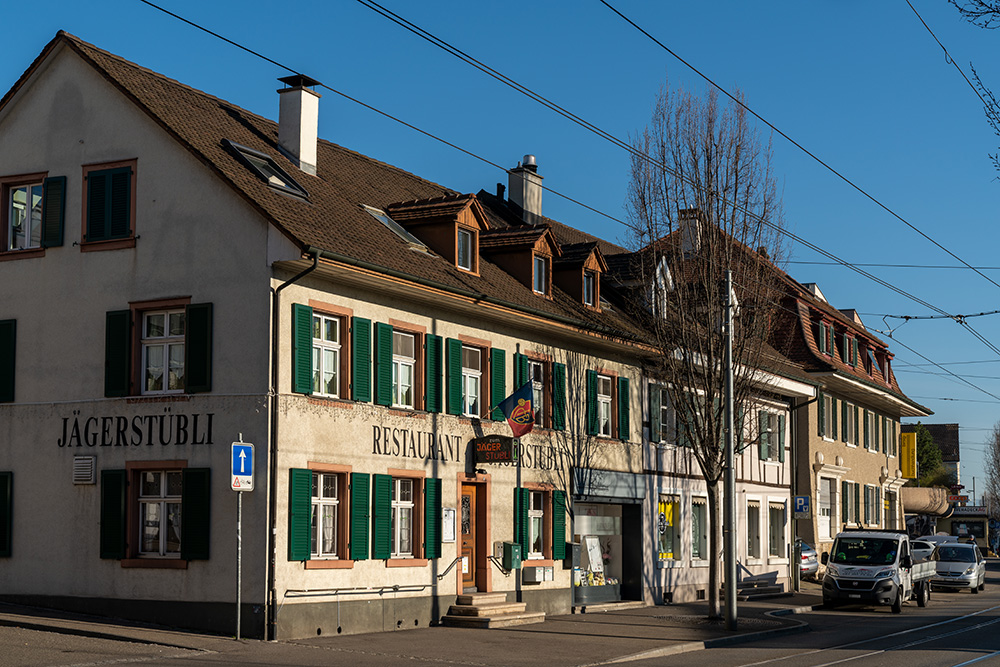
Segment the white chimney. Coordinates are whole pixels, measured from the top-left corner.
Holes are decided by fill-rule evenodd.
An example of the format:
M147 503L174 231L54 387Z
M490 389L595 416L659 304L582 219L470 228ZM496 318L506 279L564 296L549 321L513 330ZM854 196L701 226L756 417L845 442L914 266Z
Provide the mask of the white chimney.
M689 208L678 210L678 225L680 233L682 254L686 257L690 257L698 253L701 245L702 223L700 211L696 208Z
M535 224L542 215L542 177L537 172L537 164L534 155L529 154L524 156L523 162L509 172L509 200L521 208L524 214L524 221L530 224Z
M288 86L279 90L279 128L278 137L279 145L297 164L302 171L316 175L318 128L318 104L320 95L307 87L316 86L319 82L303 75L294 75L278 79Z

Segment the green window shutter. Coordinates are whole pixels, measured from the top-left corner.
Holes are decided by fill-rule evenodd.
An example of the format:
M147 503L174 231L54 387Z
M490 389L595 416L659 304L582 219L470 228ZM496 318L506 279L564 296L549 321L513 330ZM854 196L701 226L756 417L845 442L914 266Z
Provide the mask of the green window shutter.
M785 415L782 414L778 416L778 434L776 443L778 450L778 459L781 463L785 461Z
M856 405L852 406L853 422L854 428L854 432L855 444L858 440L859 422L859 410Z
M818 394L817 411L818 409L818 431L817 435L821 437L825 435L826 416L825 411L825 395L821 390Z
M888 419L884 416L880 416L880 429L882 436L882 452L886 455L888 452L888 439L889 441L888 432Z
M182 503L181 558L187 560L208 560L210 552L211 500L210 468L186 468L182 474Z
M293 468L289 470L289 508L288 531L288 561L305 561L311 559L312 479L313 475L312 470Z
M442 389L442 352L443 340L441 336L429 334L426 337L426 379L425 383L426 409L429 413L441 413Z
M67 180L65 176L46 178L43 183L43 199L41 245L45 248L62 246L64 235L65 203L65 193Z
M460 340L448 338L445 343L446 349L446 409L448 414L455 415L462 415L462 344Z
M744 409L741 405L737 410L736 419L734 426L734 445L736 453L741 453L744 449L743 445L744 429Z
M367 402L371 401L371 323L369 319L354 317L352 323L352 397L354 401Z
M425 479L424 488L425 493L424 502L424 524L425 536L424 557L430 559L441 558L442 514L441 480L435 478Z
M490 357L491 395L490 400L492 405L496 406L506 398L505 350L496 348L490 350ZM492 416L493 420L500 421L504 420L503 412L497 406L492 411Z
M86 241L96 241L127 238L131 236L131 167L116 168L89 172L87 176L87 224Z
M13 473L9 471L0 472L0 557L10 557L12 554L12 522L13 518L12 509L12 479Z
M834 397L831 401L831 413L830 418L832 430L831 436L834 441L838 438L837 427L838 429L838 406L839 400Z
M130 392L130 382L131 314L130 310L108 311L106 317L105 383L105 397L119 397L128 396Z
M870 420L868 417L869 412L865 409L864 416L864 437L863 439L865 449L870 449Z
M858 362L858 341L856 338L852 340L851 365L852 366L856 366Z
M618 393L617 397L618 401L618 436L621 441L628 441L630 438L630 403L629 378L618 377Z
M553 364L553 428L557 430L565 430L566 426L566 365L557 362Z
M313 355L312 344L313 308L297 303L292 305L292 392L308 395L312 393L313 385L313 376L312 359Z
M864 523L868 525L871 521L871 489L866 484L864 491Z
M873 522L877 524L881 523L882 509L881 488L877 487L874 490L874 500L875 498L873 517Z
M768 413L765 411L758 411L759 433L759 460L767 460L770 458L769 435L768 431L769 423Z
M362 473L351 473L350 478L350 537L349 552L351 560L366 560L368 556L369 524L370 517L369 508L369 501L370 479L368 474Z
M660 442L661 438L661 386L657 384L651 383L648 385L649 397L650 431L649 440L654 443Z
M101 513L100 536L100 558L107 559L121 559L125 557L126 551L126 470L101 470Z
M561 560L566 558L566 541L565 537L566 517L566 495L564 491L558 490L554 490L552 496L552 503L553 513L551 525L552 525L552 558L555 560Z
M211 391L212 379L213 312L213 303L187 304L185 311L186 328L185 333L185 391L189 393L207 392Z
M373 474L372 493L372 559L388 560L391 555L391 505L392 477L388 475Z
M690 436L690 431L694 429L694 424L692 423L690 406L688 402L690 395L685 393L681 399L681 404L675 407L675 413L676 439L678 446L684 447L688 447L692 446L692 440Z
M515 390L519 388L529 380L528 367L528 358L524 355L519 353L515 353L514 358L515 380L513 389Z
M526 556L529 543L529 521L528 516L530 497L529 489L518 487L514 489L514 526L513 541L521 546L522 559Z
M375 403L384 406L391 406L393 402L393 362L393 327L385 323L375 323Z
M859 510L860 506L860 483L853 483L854 491L854 501L855 513L857 514ZM855 520L857 521L859 517L855 516Z
M849 501L850 485L847 481L842 481L841 496L842 512L841 523L847 523L850 521L849 512Z
M598 430L597 417L597 372L592 370L586 370L586 431L588 435L596 435Z
M13 402L15 397L15 370L16 348L16 320L0 320L0 402Z
M818 345L820 353L827 353L827 328L825 324L820 323L818 329Z

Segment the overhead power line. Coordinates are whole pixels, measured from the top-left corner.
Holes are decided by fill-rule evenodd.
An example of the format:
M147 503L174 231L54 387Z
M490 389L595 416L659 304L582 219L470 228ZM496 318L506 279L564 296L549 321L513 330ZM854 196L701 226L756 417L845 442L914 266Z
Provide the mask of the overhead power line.
M905 264L870 263L854 262L856 266L880 268L932 269L968 270L971 267L950 265ZM838 264L829 262L801 260L786 260L786 263L791 264L829 266L834 266ZM971 268L977 270L1000 270L1000 266L979 266Z
M795 241L875 282L944 316L950 316L947 312L894 285L875 276L769 221L740 205L732 204L754 219ZM316 83L321 87L356 103L385 117L507 173L511 171L496 163L402 120L325 84ZM149 0L139 0L147 5L263 60L295 74L303 74L295 69L251 49L209 29L155 4ZM545 190L594 212L623 224L620 220L545 186ZM628 150L660 166L673 175L686 181L694 187L700 187L681 175L674 172L665 164L658 163L648 156L625 144ZM960 322L966 329L1000 356L1000 350L964 322ZM990 393L964 381L968 385L992 396ZM925 360L930 360L911 349L907 348ZM591 125L580 119L585 127ZM377 4L370 0L366 0L366 3ZM545 99L538 95L536 99ZM725 202L721 194L716 193Z
M713 80L675 52L654 36L613 6L606 0L599 0L602 4L688 68L771 129L865 197L925 239L1000 289L1000 284L987 276L898 214L867 191L816 155L756 112Z

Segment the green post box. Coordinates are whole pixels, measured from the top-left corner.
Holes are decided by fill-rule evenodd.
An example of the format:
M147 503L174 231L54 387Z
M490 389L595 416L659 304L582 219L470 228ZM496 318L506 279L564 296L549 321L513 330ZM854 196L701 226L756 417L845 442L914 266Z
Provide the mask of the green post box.
M513 542L503 542L503 548L502 565L505 570L509 570L520 569L522 564L521 545Z

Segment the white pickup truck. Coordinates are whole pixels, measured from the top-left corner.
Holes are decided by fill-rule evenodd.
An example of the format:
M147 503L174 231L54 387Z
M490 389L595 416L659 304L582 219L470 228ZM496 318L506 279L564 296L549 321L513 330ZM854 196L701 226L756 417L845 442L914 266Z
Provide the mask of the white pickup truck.
M823 554L822 561L826 568L823 583L823 605L828 608L840 604L864 604L891 605L892 613L901 613L903 603L914 598L921 607L926 605L930 597L930 579L935 573L934 561L914 562L908 537L905 531L871 530L848 530L837 535L830 552Z

